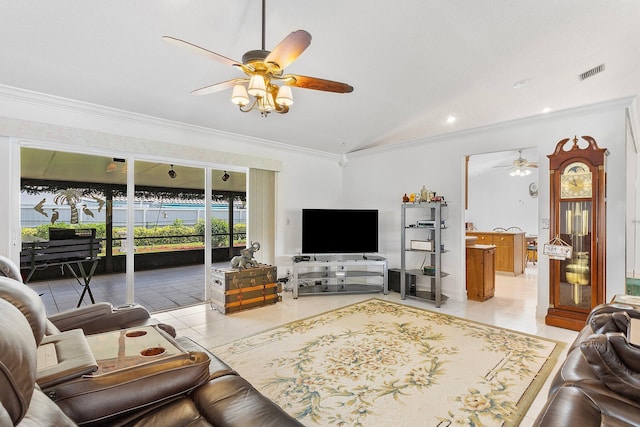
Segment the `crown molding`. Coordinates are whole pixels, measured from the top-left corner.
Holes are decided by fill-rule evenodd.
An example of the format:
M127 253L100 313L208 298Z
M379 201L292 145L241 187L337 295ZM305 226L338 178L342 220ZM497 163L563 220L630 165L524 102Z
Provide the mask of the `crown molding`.
M146 127L152 127L176 130L182 133L196 133L204 136L256 144L280 150L301 152L316 156L328 154L321 151L294 146L276 141L248 136L161 118L86 102L0 84L0 100L5 99L10 101L79 114ZM13 118L30 120L29 118L13 116ZM329 157L340 157L333 154Z

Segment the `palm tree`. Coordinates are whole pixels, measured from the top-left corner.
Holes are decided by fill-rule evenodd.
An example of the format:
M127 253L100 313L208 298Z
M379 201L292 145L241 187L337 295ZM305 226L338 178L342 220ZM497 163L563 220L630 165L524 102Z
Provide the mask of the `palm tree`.
M77 224L79 216L76 204L81 201L82 193L79 189L66 189L65 190L61 190L54 196L53 201L57 204L68 204L70 207L70 214L71 212L70 221L71 224Z

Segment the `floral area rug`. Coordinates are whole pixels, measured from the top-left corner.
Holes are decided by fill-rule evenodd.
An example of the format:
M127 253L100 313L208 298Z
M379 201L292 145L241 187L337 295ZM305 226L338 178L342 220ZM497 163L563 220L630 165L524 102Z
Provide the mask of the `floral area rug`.
M556 362L564 344L554 341L469 321L452 316L376 299L372 299L282 326L214 349L214 353L236 370L259 390L306 426L515 426L519 423Z

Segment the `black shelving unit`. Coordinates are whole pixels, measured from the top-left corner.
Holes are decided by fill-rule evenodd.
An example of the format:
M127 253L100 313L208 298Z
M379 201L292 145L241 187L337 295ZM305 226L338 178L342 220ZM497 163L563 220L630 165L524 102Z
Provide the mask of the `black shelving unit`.
M442 294L442 279L450 274L442 271L441 265L441 255L446 252L442 244L442 232L446 227L443 215L443 209L447 207L446 202L403 203L401 207L401 252L400 287L401 299L415 298L432 302L438 307L449 298ZM416 280L422 277L427 279L427 289L418 286L407 289L406 274L416 276ZM415 268L419 263L421 258L428 270ZM416 245L411 241L417 241ZM419 258L418 254L424 255ZM409 264L412 268L407 268Z

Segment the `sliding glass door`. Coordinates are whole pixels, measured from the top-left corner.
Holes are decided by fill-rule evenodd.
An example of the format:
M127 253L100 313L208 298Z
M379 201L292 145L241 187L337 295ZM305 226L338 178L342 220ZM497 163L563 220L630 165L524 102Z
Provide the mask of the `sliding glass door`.
M227 266L230 259L246 245L246 173L241 171L227 171L223 169L113 156L86 154L39 148L21 147L21 214L22 238L23 242L46 241L51 240L50 229L79 230L89 229L100 242L97 265L87 284L82 276L78 282L65 265L37 265L29 278L29 285L43 295L49 313L93 303L88 293L80 300L81 293L88 287L95 301L107 301L117 306L134 302L143 305L151 311L160 311L204 302L208 270L212 262L216 267ZM206 247L205 233L210 235L209 256ZM25 280L32 270L23 269ZM206 190L212 194L205 198Z
M135 164L134 233L136 301L152 311L159 311L197 304L205 301L205 279L204 264L205 260L204 225L205 211L204 196L205 170L201 167L192 167L169 163L153 162L137 160Z

